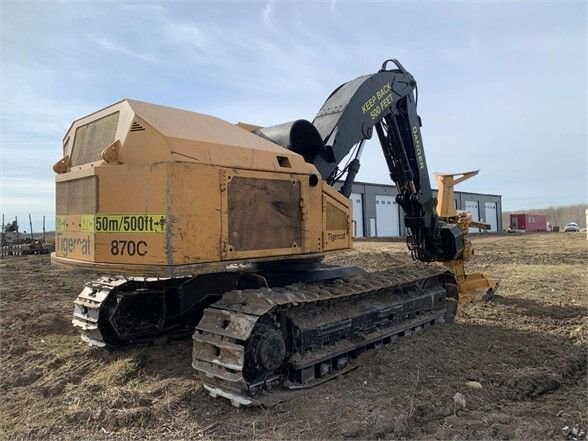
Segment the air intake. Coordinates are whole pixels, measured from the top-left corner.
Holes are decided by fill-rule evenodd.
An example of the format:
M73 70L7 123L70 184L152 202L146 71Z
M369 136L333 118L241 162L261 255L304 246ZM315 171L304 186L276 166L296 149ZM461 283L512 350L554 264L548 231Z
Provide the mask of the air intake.
M93 214L97 212L98 206L98 180L95 175L90 177L82 178L68 181L58 182L56 185L56 213L58 216L63 215L74 215Z
M99 119L78 127L75 133L71 165L76 166L101 160L100 153L114 141L118 125L119 111L111 114Z

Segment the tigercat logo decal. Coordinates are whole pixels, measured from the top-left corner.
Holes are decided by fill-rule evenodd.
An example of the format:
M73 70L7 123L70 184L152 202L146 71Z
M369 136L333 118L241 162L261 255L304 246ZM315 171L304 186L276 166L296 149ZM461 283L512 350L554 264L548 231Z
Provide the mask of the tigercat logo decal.
M331 233L327 233L328 239L329 241L342 240L346 239L346 233L341 233L337 234Z
M58 234L56 237L56 250L57 254L62 256L67 257L71 254L80 254L84 256L91 256L93 253L93 245L90 235L85 238L76 238L68 237Z

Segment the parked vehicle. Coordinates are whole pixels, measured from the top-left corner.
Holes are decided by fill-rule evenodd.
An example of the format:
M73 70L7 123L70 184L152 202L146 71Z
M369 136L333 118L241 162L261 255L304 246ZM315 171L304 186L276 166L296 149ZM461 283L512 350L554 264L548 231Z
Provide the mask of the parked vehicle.
M579 231L579 227L577 223L573 222L566 224L565 229L564 227L564 232L577 232Z

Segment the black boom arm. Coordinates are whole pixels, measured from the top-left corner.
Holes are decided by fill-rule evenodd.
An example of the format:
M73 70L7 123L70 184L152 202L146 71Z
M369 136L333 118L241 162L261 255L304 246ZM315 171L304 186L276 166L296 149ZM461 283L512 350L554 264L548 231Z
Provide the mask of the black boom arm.
M391 177L398 189L397 202L404 210L408 246L414 258L423 261L445 261L455 259L462 254L464 246L463 234L457 225L444 223L437 218L420 131L421 121L416 109L417 93L416 81L397 60L386 60L379 72L352 80L340 86L328 97L312 123L302 120L261 129L257 133L291 149L303 155L306 161L315 165L325 180L331 185L347 174L340 192L349 198L353 181L359 169L359 157L364 141L371 138L375 128ZM338 166L354 148L356 153L342 170ZM386 69L389 61L395 65L395 69Z

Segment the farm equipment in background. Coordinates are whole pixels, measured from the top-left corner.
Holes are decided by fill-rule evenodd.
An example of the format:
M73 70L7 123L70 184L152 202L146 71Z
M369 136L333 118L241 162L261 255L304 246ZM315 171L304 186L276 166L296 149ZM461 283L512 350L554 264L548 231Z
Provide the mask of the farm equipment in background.
M4 214L2 217L2 229L0 251L0 255L4 256L13 255L48 254L54 251L53 245L47 242L45 228L45 216L43 216L43 235L39 238L34 238L31 215L29 213L30 236L27 236L26 231L22 233L19 232L18 218L7 224L4 223Z
M193 335L193 365L211 396L223 396L236 405L251 405L271 400L272 390L302 389L318 385L348 370L352 359L361 353L394 341L399 337L454 319L459 299L481 284L468 285L462 262L473 254L464 236L462 216L440 216L436 211L420 133L421 120L417 113L416 81L397 60L387 60L379 71L342 84L328 97L313 121L298 120L270 127L228 123L215 117L127 99L75 121L63 139L63 156L56 164L56 251L52 257L53 263L111 274L88 283L75 301L73 322L85 341L98 346L122 346L157 338ZM375 131L398 194L396 201L404 209L408 248L416 263L369 275L358 267L322 265L324 255L352 248L352 204L348 198L359 167L364 143ZM445 262L452 269L420 263ZM487 293L496 287L487 282ZM333 186L343 181L340 192Z

